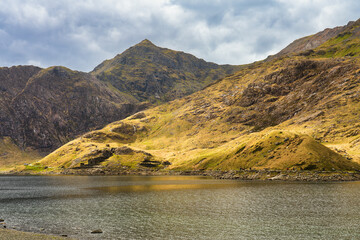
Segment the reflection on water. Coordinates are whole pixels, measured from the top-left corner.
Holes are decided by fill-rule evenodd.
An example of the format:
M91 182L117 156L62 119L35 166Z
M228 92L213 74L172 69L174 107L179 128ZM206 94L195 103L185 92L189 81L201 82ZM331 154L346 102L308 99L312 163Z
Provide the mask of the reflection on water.
M40 232L43 227L45 233L56 234L66 234L77 239L360 239L360 218L358 214L360 210L360 182L342 183L318 183L252 182L244 182L225 180L216 180L205 177L166 176L162 177L69 177L2 176L0 180L0 217L5 219L9 227L16 227L23 230ZM101 228L105 233L98 235L90 234L91 230Z
M123 184L115 186L98 187L88 188L94 190L98 190L106 193L137 192L162 191L180 190L193 189L209 189L220 188L235 187L239 186L240 182L235 181L223 180L224 181L215 180L209 177L189 176L152 176L148 177L130 177L122 178L122 180L128 184L124 185Z
M110 193L132 192L143 192L156 191L175 190L196 189L213 189L217 188L234 187L239 185L237 184L163 184L159 185L138 185L120 186L104 187L100 187L92 188L92 189Z

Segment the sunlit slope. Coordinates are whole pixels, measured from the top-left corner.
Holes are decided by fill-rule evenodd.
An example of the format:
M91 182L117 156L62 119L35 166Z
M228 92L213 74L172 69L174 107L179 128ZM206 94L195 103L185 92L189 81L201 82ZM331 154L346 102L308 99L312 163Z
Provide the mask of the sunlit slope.
M350 170L358 168L360 149L359 115L360 109L359 62L357 58L320 59L302 56L293 56L254 64L192 95L137 114L119 122L115 122L98 131L92 132L65 145L42 160L39 165L56 167L71 168L89 164L92 158L100 159L97 165L110 168L158 168L192 170L202 169L225 170L244 168L263 169L263 168L282 169L293 168L297 169L320 170L343 169Z
M272 56L268 56L268 60L280 57L287 56L291 56L295 54L308 55L326 57L332 57L353 56L358 55L359 49L359 40L360 30L359 32L360 19L356 21L350 21L347 25L343 26L339 26L334 28L328 28L318 33L298 39L294 41L278 53Z
M20 148L15 144L11 138L7 137L4 137L0 139L0 171L3 170L8 170L13 168L20 164L28 164L36 160L40 159L45 156L40 155L39 152L36 151L32 149L25 149L25 150Z

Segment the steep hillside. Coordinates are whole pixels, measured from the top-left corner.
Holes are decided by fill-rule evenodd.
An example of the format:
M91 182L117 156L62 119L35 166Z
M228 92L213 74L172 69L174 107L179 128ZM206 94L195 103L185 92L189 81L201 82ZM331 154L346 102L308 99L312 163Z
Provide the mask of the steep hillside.
M118 55L114 58L103 62L93 70L92 74L102 81L110 83L119 90L130 94L140 101L149 101L153 103L161 103L188 95L203 88L214 81L222 78L240 68L239 66L223 65L218 65L214 63L210 63L186 53L158 47L148 40L143 41Z
M6 135L7 128L9 127L11 123L8 118L11 112L11 108L9 106L12 100L15 96L21 92L26 85L27 81L33 76L37 74L41 69L37 67L29 66L15 66L17 67L6 68L0 68L0 136Z
M41 68L33 66L15 66L10 68L6 67L0 68L0 90L1 94L0 97L5 97L12 98L16 96L26 85L27 81L41 70Z
M88 133L60 148L29 168L40 170L50 167L52 171L95 169L115 171L157 169L192 170L284 169L308 170L360 170L360 117L360 58L355 54L319 54L319 51L330 52L335 46L339 53L351 47L355 53L358 38L359 26L358 21L343 28L341 32L310 51L297 52L261 62L251 64L237 72L191 95L136 114L121 121L112 123L102 129Z
M5 67L0 69L0 169L4 166L13 166L18 163L22 163L25 157L28 161L38 159L41 157L39 154L33 151L25 151L15 144L15 143L9 135L13 126L13 117L11 117L14 112L11 106L11 102L13 98L22 91L29 79L40 71L42 69L37 67L31 66L16 66L9 68Z
M103 125L110 122L123 118L137 111L137 101L130 96L112 89L89 74L70 70L63 67L53 67L43 70L29 80L24 90L13 99L11 104L18 125L14 125L13 132L8 135L12 136L20 146L26 145L38 149L50 149L73 138L78 134Z
M272 59L283 56L287 56L296 53L304 52L310 54L312 50L318 47L329 40L336 37L340 34L339 38L344 36L348 37L350 32L354 33L356 37L359 37L358 28L360 21L358 20L355 22L351 21L346 25L333 28L328 28L316 34L304 37L296 40L290 44L278 53L273 56L269 57L269 59ZM330 50L331 48L327 49Z
M23 156L21 161L29 161L43 152L47 153L83 133L90 130L101 127L108 123L128 116L142 108L138 101L130 96L114 89L89 74L70 70L63 67L53 67L46 69L27 67L10 68L8 72L1 75L1 84L3 91L1 98L0 135L3 140L0 143L0 155L1 163L7 163L20 161L17 156Z
M106 169L149 169L160 168L186 170L229 170L243 168L262 169L266 168L279 169L332 170L350 170L359 169L360 143L359 119L360 101L360 59L356 57L329 58L298 54L298 56L284 57L269 61L256 63L192 95L137 114L122 121L113 123L101 130L89 133L62 147L39 162L40 166L71 168L98 165ZM320 46L324 47L336 37Z
M22 66L0 69L0 168L3 163L18 162L17 156L23 156L22 161L27 162L58 147L79 135L91 130L100 128L113 121L122 119L149 106L149 102L156 103L168 101L194 92L234 71L240 67L232 66L221 66L198 59L188 54L157 47L147 40L145 40L112 59L102 63L91 73L85 73L71 70L64 67L53 67L46 69L30 66Z

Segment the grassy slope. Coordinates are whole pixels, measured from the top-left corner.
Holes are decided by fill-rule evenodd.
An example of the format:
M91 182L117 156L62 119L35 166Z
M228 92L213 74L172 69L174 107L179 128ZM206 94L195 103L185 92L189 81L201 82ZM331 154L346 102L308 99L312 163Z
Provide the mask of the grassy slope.
M167 168L184 170L203 169L217 169L226 170L243 168L270 169L285 169L290 168L316 170L345 169L359 169L360 157L360 132L359 128L360 96L360 64L358 43L358 21L338 35L312 50L252 64L201 91L181 99L147 110L140 117L133 116L119 122L112 123L95 134L103 136L77 139L54 152L41 161L41 165L70 166L77 158L77 164L86 163L91 150L125 146L152 154L152 158L162 162L167 161L173 163ZM102 163L105 167L126 167L137 168L139 163L146 158L143 154L133 154L127 157L114 154L109 160ZM122 131L113 131L121 127Z
M170 169L192 170L197 169L217 169L226 170L244 168L262 169L266 168L279 169L295 168L300 169L351 169L358 168L359 144L358 118L359 107L359 90L357 70L360 65L357 59L333 60L317 60L299 56L295 58L284 58L265 63L257 63L193 95L145 111L143 116L133 117L111 124L99 131L92 137L77 139L59 149L42 160L40 164L52 166L70 166L74 160L86 163L88 159L84 157L96 149L119 147L124 145L151 153L155 160L172 162ZM268 83L282 93L283 85L288 87L288 69L297 69L298 65L303 66L304 61L306 66L315 64L317 66L303 69L306 74L298 77L294 83L298 86L289 93L282 95L278 92L264 94L260 91L255 93L254 98L262 100L248 106L241 103L248 100L245 96L249 89L266 88ZM119 156L115 155L102 164L111 168L122 166L136 168L140 162L144 160L144 155ZM334 89L326 87L321 92L315 88L326 79L335 85ZM321 96L312 101L313 93L303 93L309 90L308 85ZM269 75L286 81L275 86ZM276 114L268 113L262 106L270 106ZM309 104L298 111L299 103ZM126 130L114 131L119 128ZM301 98L294 98L302 94Z
M322 57L331 57L360 56L360 35L359 31L360 21L356 21L355 24L350 27L335 37L331 39L315 49L315 54Z
M33 162L33 161L41 159L44 156L42 156L36 151L30 149L26 150L25 151L21 149L15 144L13 142L9 137L5 137L0 139L0 171L11 169L20 164L29 163Z

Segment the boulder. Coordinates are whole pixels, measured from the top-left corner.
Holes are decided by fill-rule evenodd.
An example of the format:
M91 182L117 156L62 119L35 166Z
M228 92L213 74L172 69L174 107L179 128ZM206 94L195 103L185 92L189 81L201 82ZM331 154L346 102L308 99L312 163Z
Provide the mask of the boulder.
M120 147L111 149L114 154L119 155L124 155L133 154L134 152L134 150L126 146L124 146Z

